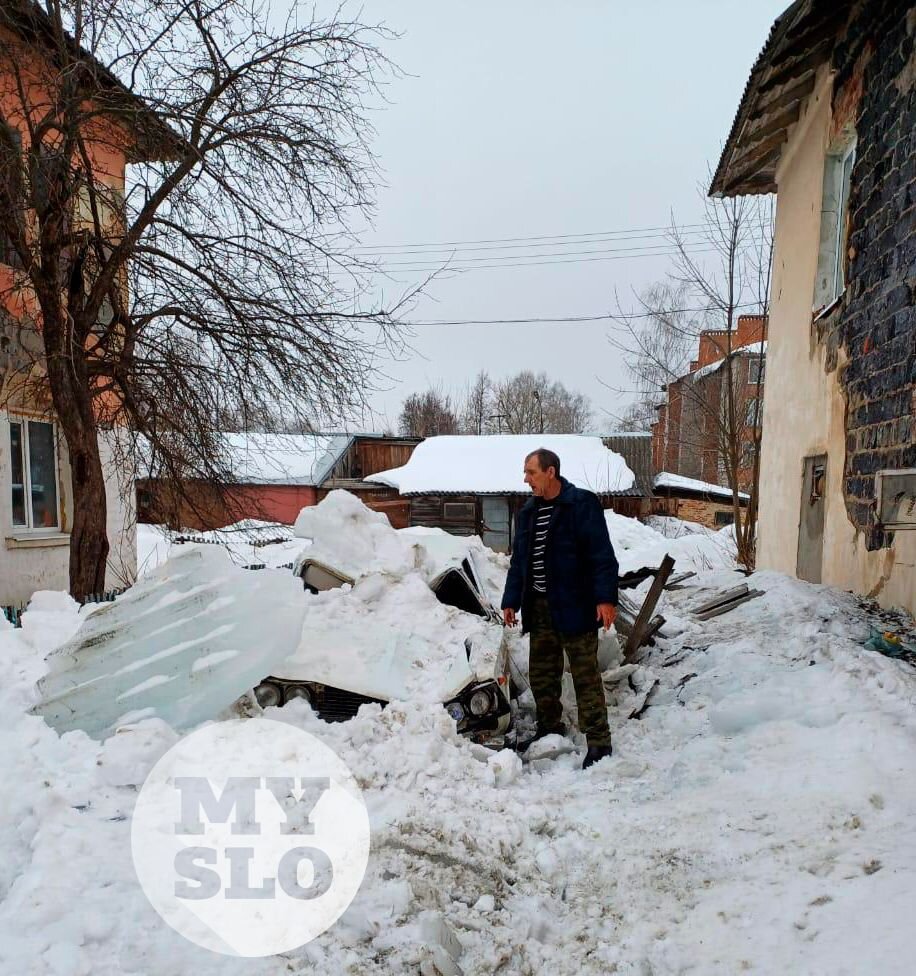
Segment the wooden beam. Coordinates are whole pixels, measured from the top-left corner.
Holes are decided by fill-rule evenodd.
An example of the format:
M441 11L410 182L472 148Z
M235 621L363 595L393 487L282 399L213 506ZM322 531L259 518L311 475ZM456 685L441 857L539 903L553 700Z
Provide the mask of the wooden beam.
M698 620L705 621L728 612L734 609L738 606L750 600L763 595L763 591L756 590L752 590L725 603L704 612L695 614Z
M675 565L675 560L667 553L663 560L635 621L624 650L624 659L627 663L631 662L637 650L644 642L646 632L652 620L655 608Z
M787 132L783 129L759 141L731 161L730 167L732 171L742 172L748 168L754 168L757 163L773 151L779 149L787 139Z
M742 143L750 146L759 144L767 138L787 129L798 120L800 113L800 104L795 102L795 105L788 108L771 117L767 114L758 118L760 125L753 129L748 127L742 135Z
M755 160L725 182L722 190L723 194L739 192L739 187L746 186L756 186L769 192L775 192L775 180L771 174L762 173L763 168L778 159L780 155L780 147L777 147L767 154Z
M739 596L745 595L748 591L748 584L739 584L738 586L718 594L710 600L706 601L693 609L693 613L698 614L730 601Z
M760 99L756 102L754 113L749 116L749 123L753 123L757 119L762 117L768 112L799 103L814 90L816 79L816 72L812 70L798 84L793 84L774 94L769 98Z
M812 70L816 70L827 58L832 47L833 43L832 37L829 41L824 41L808 52L783 64L761 83L757 91L758 96L763 95Z

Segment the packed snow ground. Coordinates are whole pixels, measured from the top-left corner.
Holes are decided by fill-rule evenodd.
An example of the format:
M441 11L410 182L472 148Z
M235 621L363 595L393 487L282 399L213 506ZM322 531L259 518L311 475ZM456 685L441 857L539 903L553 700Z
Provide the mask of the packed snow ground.
M126 727L100 744L79 731L59 736L28 710L46 654L73 634L87 613L61 594L37 594L17 631L0 624L0 830L0 973L62 976L268 974L435 972L433 960L448 972L447 931L457 936L456 964L464 974L785 974L910 974L916 942L909 915L916 850L916 674L910 666L862 649L869 621L852 596L765 572L752 577L764 596L703 624L688 612L710 594L745 579L734 571L701 569L693 587L666 594L661 609L680 632L652 649L640 663L660 679L643 717L617 725L613 757L582 773L576 754L523 766L512 752L492 752L460 738L441 706L414 702L367 708L345 725L325 725L304 704L268 710L268 717L302 726L334 747L364 789L374 831L369 869L359 896L340 922L316 941L282 957L240 960L213 955L172 932L148 905L136 881L130 854L130 815L143 777L178 735L157 718ZM637 544L623 545L624 525L617 546L643 565L652 563ZM646 533L644 551L660 543Z

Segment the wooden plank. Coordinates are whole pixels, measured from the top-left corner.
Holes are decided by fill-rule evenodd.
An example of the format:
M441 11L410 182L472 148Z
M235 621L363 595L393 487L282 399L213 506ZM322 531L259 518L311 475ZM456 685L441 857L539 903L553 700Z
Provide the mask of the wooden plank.
M665 588L667 590L671 590L676 588L680 584L687 580L696 576L696 572L692 571L672 576Z
M719 606L747 593L748 589L747 584L739 584L739 586L727 591L721 593L693 609L692 612L697 615Z
M652 620L655 608L674 567L674 560L670 555L666 555L663 560L635 621L624 650L624 660L629 662L639 647L644 643L646 630Z
M699 613L695 615L698 620L705 621L726 613L734 609L738 606L750 600L763 595L763 591L755 590L741 595L726 603L713 608L703 613Z

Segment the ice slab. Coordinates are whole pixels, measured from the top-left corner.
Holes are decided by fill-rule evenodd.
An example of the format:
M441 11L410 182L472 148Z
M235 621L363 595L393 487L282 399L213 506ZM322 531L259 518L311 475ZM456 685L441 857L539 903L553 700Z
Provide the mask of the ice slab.
M118 726L143 717L157 716L181 732L215 716L282 662L299 643L306 605L301 582L286 570L247 571L236 566L224 550L214 546L188 546L116 600L90 615L73 638L47 656L48 673L38 682L42 700L31 709L59 732L81 729L97 739L112 734Z

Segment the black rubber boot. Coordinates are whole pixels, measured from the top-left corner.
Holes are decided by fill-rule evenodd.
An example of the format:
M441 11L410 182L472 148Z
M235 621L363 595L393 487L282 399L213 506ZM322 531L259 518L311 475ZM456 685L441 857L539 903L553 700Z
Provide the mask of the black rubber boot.
M603 759L612 755L612 746L589 746L587 750L586 755L583 761L582 768L586 769Z

